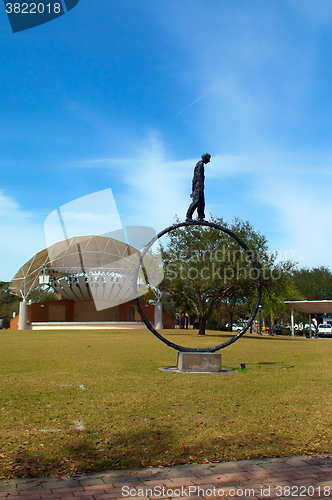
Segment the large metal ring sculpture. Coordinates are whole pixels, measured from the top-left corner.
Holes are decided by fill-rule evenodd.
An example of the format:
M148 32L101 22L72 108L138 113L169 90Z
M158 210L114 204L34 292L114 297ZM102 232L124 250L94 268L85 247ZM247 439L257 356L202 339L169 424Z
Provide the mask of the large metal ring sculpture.
M148 243L141 254L135 269L133 281L134 291L136 297L136 303L137 309L143 321L149 330L160 340L169 346L181 352L215 352L228 346L240 338L250 327L257 313L261 296L261 286L260 271L251 251L241 238L228 229L212 222L204 221L187 221L170 226L159 233ZM193 225L206 226L214 228L227 234L236 240L248 256L255 271L256 276L255 277L257 285L257 296L255 305L252 313L245 327L236 335L225 342L214 347L198 348L191 348L178 345L168 340L155 330L144 314L139 302L137 288L138 272L144 257L153 244L164 235L180 227L190 226Z

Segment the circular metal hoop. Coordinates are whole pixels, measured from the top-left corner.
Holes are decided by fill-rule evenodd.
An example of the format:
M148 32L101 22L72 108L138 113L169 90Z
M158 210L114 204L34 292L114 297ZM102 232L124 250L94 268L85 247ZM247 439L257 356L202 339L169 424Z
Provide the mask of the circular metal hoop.
M245 327L236 335L225 342L214 347L198 348L191 348L178 345L168 340L155 330L144 314L139 301L138 297L135 299L136 303L137 309L143 321L149 330L160 340L169 346L181 352L215 352L228 346L237 340L250 328L258 310L261 296L261 286L260 271L251 251L241 238L228 229L215 223L202 220L197 221L189 221L176 224L169 227L158 233L146 246L140 256L134 272L133 283L135 296L138 295L137 286L138 272L144 257L153 244L164 235L178 228L188 226L205 226L214 228L227 234L237 241L248 256L252 265L255 270L257 287L257 296L255 305L252 313Z

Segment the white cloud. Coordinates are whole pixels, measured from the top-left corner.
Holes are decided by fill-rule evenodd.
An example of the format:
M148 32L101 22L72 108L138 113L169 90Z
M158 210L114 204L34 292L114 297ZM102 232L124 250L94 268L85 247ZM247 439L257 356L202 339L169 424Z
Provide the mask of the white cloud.
M8 218L8 221L11 221L16 218L20 219L25 218L34 217L34 214L21 210L18 202L9 196L4 194L3 190L0 190L0 216L3 217Z
M176 161L168 159L163 143L156 132L151 132L146 144L138 150L137 158L126 160L119 158L90 159L80 164L85 168L90 164L94 169L97 165L101 168L108 167L113 173L113 169L120 165L117 181L121 180L124 186L124 194L121 195L114 193L120 215L124 225L138 224L150 226L159 231L172 223L175 213L179 216L180 220L184 220L190 202L191 184L194 168L199 158L192 158ZM207 165L206 170L209 179L218 179L247 169L248 167L236 157L215 155L212 163Z
M18 202L13 198L7 195L1 189L0 196L0 231L1 235L0 256L1 267L0 270L0 280L5 281L10 281L19 268L36 253L45 247L45 242L41 215L37 213L23 211Z
M332 156L326 153L318 157L314 152L311 156L278 151L264 145L258 155L237 156L213 154L211 161L206 167L206 216L212 211L215 215L229 218L236 215L244 219L249 219L254 226L266 235L272 249L277 249L282 259L292 257L303 266L332 265L330 250L332 246L332 235L329 236L328 228L332 215L332 204L328 193L332 190L332 181L330 167ZM154 131L142 147L138 149L137 158L126 160L119 158L103 158L100 168L108 167L113 177L117 171L117 181L121 187L115 190L112 186L115 199L123 225L138 225L149 226L159 231L171 224L176 213L183 221L190 202L191 183L194 167L199 158L192 158L175 161L170 158L162 141ZM98 159L88 161L92 168L96 168ZM324 245L318 244L323 235Z
M330 222L332 218L332 206L331 199L328 193L329 189L320 188L314 189L311 183L306 182L298 176L290 175L287 179L274 177L262 180L258 189L261 202L274 207L277 211L276 220L282 230L282 234L273 241L274 247L280 251L280 257L285 258L285 251L293 252L293 257L301 267L306 266L313 267L321 265L332 267L332 234L330 230Z
M190 202L191 184L194 168L200 157L177 160L169 159L163 143L156 132L152 132L143 147L138 148L137 157L129 159L117 158L88 159L74 166L81 168L97 168L108 169L113 176L116 170L117 174L116 181L122 183L121 193L112 189L122 221L125 225L136 224L147 225L153 227L158 231L171 224L176 213L183 221ZM207 181L216 180L252 170L252 164L245 159L236 156L215 154L206 168Z

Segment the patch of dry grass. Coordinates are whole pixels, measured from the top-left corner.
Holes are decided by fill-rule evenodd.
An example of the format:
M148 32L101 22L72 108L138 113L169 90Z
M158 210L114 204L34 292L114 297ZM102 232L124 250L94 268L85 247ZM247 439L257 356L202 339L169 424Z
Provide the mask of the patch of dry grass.
M58 474L107 469L180 464L191 462L234 460L261 457L331 452L331 357L332 339L320 340L260 337L247 335L223 351L223 366L237 370L230 374L164 374L157 367L176 365L176 352L161 343L146 330L114 331L22 332L1 331L0 335L1 355L0 378L1 393L0 414L0 475L4 477ZM227 337L225 333L213 332L206 338L197 338L192 332L167 331L171 340L187 345L215 345ZM238 371L239 363L246 363L246 370Z

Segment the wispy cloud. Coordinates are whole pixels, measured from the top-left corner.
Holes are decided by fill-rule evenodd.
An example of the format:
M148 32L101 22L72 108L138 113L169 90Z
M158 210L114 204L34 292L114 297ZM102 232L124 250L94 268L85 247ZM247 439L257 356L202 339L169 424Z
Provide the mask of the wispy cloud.
M0 280L9 281L23 264L36 253L45 247L45 241L43 227L43 214L36 212L28 212L23 210L18 202L13 197L6 195L2 189L0 192L0 231L2 235L0 250L0 262L5 263L1 270Z
M202 95L196 99L190 104L182 110L175 115L178 116L190 108L195 104L206 96L208 95L212 92L218 88L219 88L220 85L218 85L218 86L211 89L206 92Z
M41 216L36 213L28 212L21 209L19 204L16 200L9 196L5 194L3 190L0 190L0 216L3 217L2 222L5 220L11 224L15 218L20 220L28 218L37 218Z
M268 179L264 179L257 185L257 189L261 203L272 206L277 210L275 220L271 222L274 227L279 226L279 235L273 238L273 247L280 251L281 258L285 256L285 250L292 251L295 260L302 266L315 266L324 265L332 267L332 257L330 249L332 248L332 235L329 228L332 217L332 204L329 196L324 196L324 188L314 189L311 183L291 173L286 180L274 175ZM321 178L321 186L324 182L324 178Z
M77 167L90 168L108 168L111 172L117 166L121 165L117 178L122 184L121 194L116 194L116 200L118 204L120 213L129 221L151 226L158 230L163 228L171 223L176 213L184 220L186 211L191 201L190 195L191 191L191 182L195 165L200 158L190 158L179 160L170 159L164 145L157 132L151 132L144 145L138 149L137 158L133 159L114 158L90 159L79 163ZM247 170L249 166L239 158L230 156L213 155L213 160L206 168L207 176L209 180L213 179L217 180Z
M321 190L314 189L314 185L325 185L327 192L332 188L330 166L332 159L328 155L317 158L315 154L311 156L286 154L283 156L272 149L267 149L259 155L237 156L214 154L211 162L206 167L206 190L207 214L211 211L218 216L223 216L230 211L226 207L231 206L232 215L239 215L243 218L250 218L253 225L266 234L272 248L280 251L281 258L288 258L292 256L303 265L332 265L332 259L327 249L332 246L332 237L327 234L327 228L332 216L332 206L329 196L322 196ZM190 201L191 181L195 164L199 158L192 158L175 161L169 158L162 141L157 134L153 133L138 154L138 159L124 160L120 174L123 185L122 194L115 197L124 224L138 224L152 226L158 231L171 224L175 213L183 220ZM104 159L100 167L111 166L121 163L121 158ZM319 245L321 235L324 235L324 245ZM90 163L93 169L95 164L93 159Z

